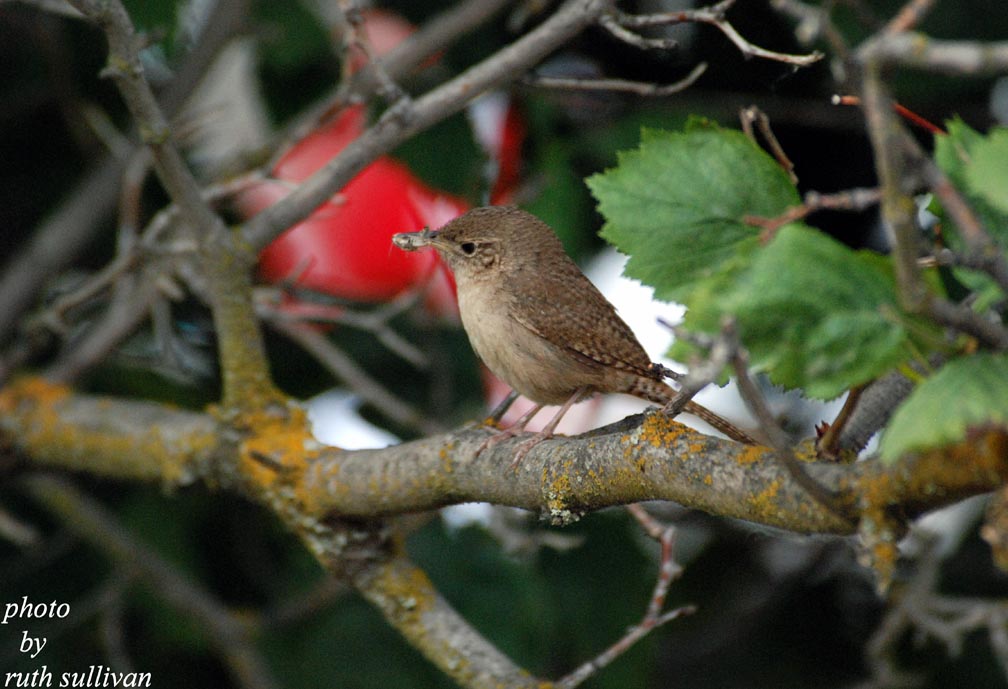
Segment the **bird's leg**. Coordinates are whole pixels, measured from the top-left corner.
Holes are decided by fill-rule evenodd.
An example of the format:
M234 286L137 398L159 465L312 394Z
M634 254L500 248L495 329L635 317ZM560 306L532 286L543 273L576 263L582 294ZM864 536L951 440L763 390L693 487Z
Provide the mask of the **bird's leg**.
M508 470L516 471L525 455L535 446L553 436L554 431L563 417L575 403L582 399L590 390L586 387L581 387L576 390L563 404L542 430L520 445L510 465Z
M519 396L518 392L512 389L508 394L489 414L483 421L481 425L496 427L501 421L508 410Z
M483 452L487 448L497 444L502 441L520 434L535 415L542 409L543 405L539 404L535 404L529 411L524 414L515 422L507 428L498 430L484 440L477 449L476 456ZM516 397L518 393L513 393Z

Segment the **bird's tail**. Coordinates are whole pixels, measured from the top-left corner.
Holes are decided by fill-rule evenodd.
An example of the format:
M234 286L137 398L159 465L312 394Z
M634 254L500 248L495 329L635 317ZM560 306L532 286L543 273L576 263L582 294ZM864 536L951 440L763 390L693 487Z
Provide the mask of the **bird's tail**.
M683 411L702 420L735 441L751 445L757 445L761 444L736 426L719 415L703 406L692 401L688 401L684 407ZM675 398L677 391L661 380L638 376L628 393L664 406Z

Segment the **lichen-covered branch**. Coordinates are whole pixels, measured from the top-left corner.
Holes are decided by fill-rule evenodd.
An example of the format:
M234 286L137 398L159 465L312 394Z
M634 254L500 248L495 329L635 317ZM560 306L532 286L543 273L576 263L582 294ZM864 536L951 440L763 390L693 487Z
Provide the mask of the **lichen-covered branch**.
M701 510L802 533L851 534L852 524L810 498L768 450L704 436L655 411L579 437L559 438L538 445L526 457L518 474L505 470L515 447L513 441L476 455L487 430L464 429L380 450L344 451L319 445L310 435L305 413L291 401L286 415L250 412L222 423L216 414L185 411L166 405L82 395L35 378L19 380L0 391L0 445L14 449L32 466L62 468L110 478L152 481L175 487L203 479L215 487L237 490L270 507L329 571L355 586L411 644L464 687L529 687L539 681L517 666L477 632L437 592L425 574L408 560L388 526L392 515L468 501L489 501L547 513L562 524L588 511L650 499L673 500ZM805 467L813 479L846 498L850 513L864 522L886 525L1003 485L1008 477L1008 429L992 428L956 445L909 457L890 468L873 461L849 465L809 461Z
M529 453L517 474L505 471L519 438L475 455L488 430L459 430L379 450L344 451L319 445L310 435L304 416L295 406L288 418L246 418L242 437L209 415L148 403L81 395L28 378L0 391L0 434L5 444L15 448L36 465L66 468L112 478L140 479L182 485L207 476L222 486L237 488L272 506L290 524L292 513L311 520L331 516L358 519L378 518L470 501L484 501L542 512L562 523L588 511L645 500L669 500L705 511L801 533L851 534L851 523L815 503L777 462L769 448L745 446L698 433L656 412L635 417L591 433L546 441ZM853 464L804 462L807 472L825 487L844 497L854 517L881 511L910 517L1001 486L1008 477L1008 429L991 428L960 443L911 456L890 467L871 460Z

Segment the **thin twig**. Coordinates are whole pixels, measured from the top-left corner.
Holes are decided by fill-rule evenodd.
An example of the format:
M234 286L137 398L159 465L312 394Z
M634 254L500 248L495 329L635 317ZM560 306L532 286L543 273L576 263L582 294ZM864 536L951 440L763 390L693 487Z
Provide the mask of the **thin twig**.
M892 105L893 110L907 121L927 132L934 135L943 135L947 133L946 131L934 123L899 103L894 101ZM843 105L858 106L862 103L858 96L847 94L835 94L830 98L833 105Z
M554 685L559 689L573 689L594 675L600 670L610 664L651 631L674 619L695 612L696 607L691 605L681 607L662 613L670 584L682 574L682 568L674 559L675 527L662 525L648 515L639 504L627 505L628 511L638 520L648 533L659 541L661 548L659 571L649 604L643 617L638 624L630 628L622 638L591 660L583 664L567 675L556 681Z
M838 67L833 70L838 81L843 81L845 71L842 66L842 62L848 58L849 50L845 37L831 20L830 11L833 3L828 3L823 6L816 6L795 0L771 0L771 6L776 10L798 21L795 31L796 38L804 45L810 45L820 37L824 38L837 58L834 62Z
M256 287L255 292L257 312L261 317L269 319L282 318L310 323L346 325L370 333L390 351L419 369L425 370L430 367L429 358L422 351L399 334L389 324L390 320L412 306L419 295L415 292L393 300L371 311L356 311L344 305L320 303L312 299L322 299L324 295L303 290L293 290L296 301L282 301L280 296L289 291L271 287Z
M94 322L79 342L73 342L47 370L46 375L51 381L71 382L102 361L127 337L148 314L150 308L157 296L158 289L153 281L146 279L147 273L123 275L117 283L114 295L101 317Z
M760 240L764 243L771 241L778 230L785 225L802 219L815 212L822 210L837 210L859 212L878 204L881 197L881 191L877 188L857 188L828 194L811 191L806 193L801 204L789 208L778 216L770 218L748 215L743 216L743 222L761 228Z
M858 50L859 58L864 62L875 60L881 66L893 65L948 74L978 77L983 76L995 76L1008 71L1008 41L959 41L936 39L918 32L902 32L894 34L878 34Z
M840 458L840 451L843 449L840 444L841 435L853 415L866 386L862 385L853 388L849 391L840 411L829 426L823 431L816 444L818 457L825 459L835 460Z
M661 84L620 79L584 79L542 76L534 74L527 75L522 81L526 85L545 88L571 90L585 90L621 92L650 97L659 97L671 95L678 93L693 85L700 76L705 72L707 67L707 63L700 63L682 80L669 84Z
M272 318L267 314L267 324L299 345L335 376L368 403L390 419L396 422L425 433L434 433L441 429L439 425L430 421L413 407L402 400L365 372L321 332L314 327L286 318L281 313Z
M390 79L396 80L406 75L434 55L444 50L453 43L461 39L479 25L487 21L509 4L509 0L464 0L432 18L387 54L376 60ZM366 102L375 94L380 85L373 70L361 70L354 73L350 79L342 83L335 93L299 117L280 137L285 141L297 141L340 111L350 102ZM271 169L284 151L277 150L272 160L266 167Z
M0 279L0 341L16 331L14 324L37 296L39 286L69 263L87 244L101 227L101 221L113 210L122 175L129 163L129 157L122 158L109 155L92 169L67 196L66 200L39 226L26 248L7 263ZM176 114L204 74L219 50L243 23L248 5L246 0L214 3L212 13L192 50L186 55L173 80L158 96L167 116ZM83 16L64 2L58 2L77 16ZM53 3L41 2L40 7Z
M935 0L909 0L891 20L886 25L880 33L887 34L893 34L908 31L912 29L920 23L929 10L933 7Z
M922 246L916 223L916 207L904 189L907 163L919 159L909 137L893 115L891 100L884 90L879 75L880 65L871 59L864 68L862 103L875 156L882 195L881 199L882 217L889 231L892 247L901 304L908 311L927 315L938 323L974 337L986 346L998 350L1008 349L1008 329L963 305L953 303L930 292L922 278L918 261ZM925 163L923 167L926 175L929 168Z
M625 27L612 15L606 14L599 19L599 24L616 39L644 50L668 50L676 48L678 44L677 40L664 38L647 38L633 32Z
M753 129L753 123L757 126L775 158L788 175L793 185L798 183L798 178L794 171L794 164L789 158L773 132L769 119L765 113L756 106L749 106L740 110L740 119L744 133L755 142L756 138Z
M897 682L909 676L896 665L900 647L908 632L915 632L920 643L930 638L942 644L948 657L959 656L967 636L978 630L987 631L991 648L1006 678L1008 678L1008 648L1005 643L1005 628L1008 617L1008 600L990 600L943 595L938 591L941 559L933 539L924 541L922 554L917 558L918 570L910 582L893 596L894 604L889 608L877 630L868 642L867 653L873 676L872 686L898 686ZM914 532L919 538L927 539L918 532Z
M361 69L371 71L378 85L377 92L391 106L409 96L391 77L383 64L376 59L365 29L364 20L361 9L354 0L337 0L334 7L340 15L345 28L343 40L343 68L348 77L354 57L352 53L356 49L363 57L365 63Z
M677 338L691 340L702 348L707 350L707 357L700 363L691 363L688 372L675 378L680 385L675 397L663 407L662 412L675 418L699 392L719 378L731 360L733 353L725 338L708 339L705 335L688 331L678 326L670 326Z
M575 35L593 23L609 6L608 0L568 0L550 17L534 29L508 46L437 88L394 109L394 116L384 117L346 146L336 157L285 197L249 220L242 229L241 236L245 243L253 249L261 249L286 229L303 219L341 188L371 161L424 129L458 111L487 90L519 78L530 67Z
M733 321L729 320L723 325L721 337L729 342L732 353L731 362L736 375L736 381L743 401L758 421L775 452L775 456L797 484L801 486L813 499L839 517L851 520L850 515L843 509L838 495L832 492L809 475L795 456L785 432L781 427L772 413L763 395L749 375L748 366L748 354L738 342Z
M732 24L725 19L726 13L736 0L724 0L714 5L690 10L642 15L617 14L618 23L627 28L642 28L688 22L705 23L714 26L724 34L739 50L746 58L757 57L799 66L808 66L822 59L823 54L818 51L803 55L782 53L768 50L752 44L739 34Z

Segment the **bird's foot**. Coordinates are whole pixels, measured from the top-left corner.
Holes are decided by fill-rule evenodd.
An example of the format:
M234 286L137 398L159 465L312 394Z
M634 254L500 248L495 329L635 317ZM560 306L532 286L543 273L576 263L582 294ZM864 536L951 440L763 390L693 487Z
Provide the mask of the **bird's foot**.
M478 456L484 451L504 441L522 434L524 432L523 428L512 427L502 429L498 429L482 441L474 454Z
M552 432L547 433L542 431L535 434L530 438L523 442L518 448L512 461L508 467L508 471L517 473L523 459L534 447L553 436Z

